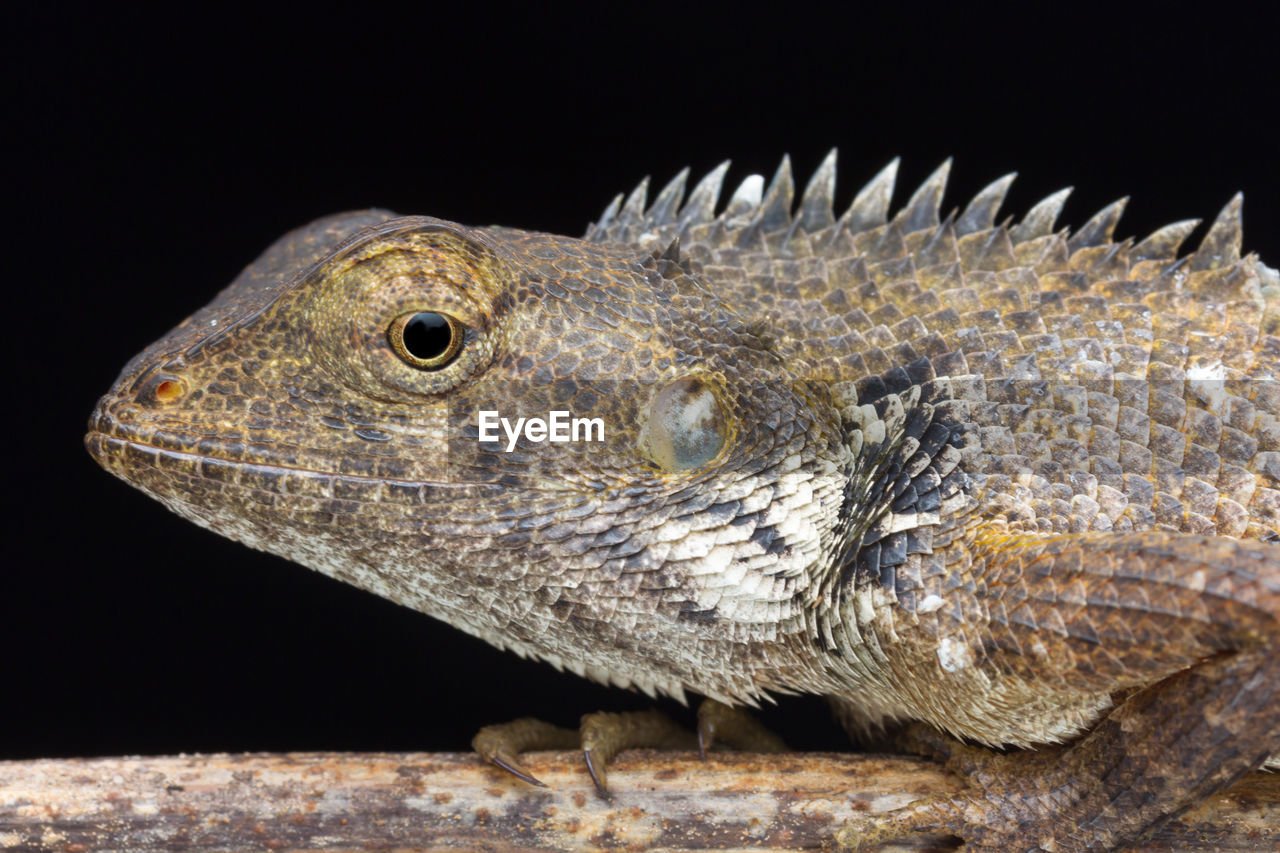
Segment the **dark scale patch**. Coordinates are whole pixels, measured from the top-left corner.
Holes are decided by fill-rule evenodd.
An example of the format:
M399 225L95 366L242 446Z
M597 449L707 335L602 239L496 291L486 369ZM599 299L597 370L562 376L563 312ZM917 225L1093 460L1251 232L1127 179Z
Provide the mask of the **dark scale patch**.
M348 404L342 407L345 419L352 425L360 427L372 427L377 423L374 419L355 406Z
M903 428L903 439L912 439L918 442L932 425L933 411L931 406L925 405L919 405L908 415L907 420Z
M954 451L947 450L963 439L965 408L947 404L942 388L930 378L922 384L922 395L938 405L923 402L908 413L899 440L902 444L886 455L881 448L864 447L861 464L877 466L869 488L860 492L855 484L865 482L865 469L849 479L840 516L841 536L846 540L836 563L839 589L860 588L875 583L896 593L910 591L920 585L914 571L908 571L910 556L929 554L933 548L933 527L889 533L889 512L872 519L867 513L890 504L892 513L929 512L937 509L941 501L942 472L954 464ZM891 397L871 401L882 416L891 410ZM917 376L925 376L927 361L923 360L909 371ZM864 387L886 387L881 376Z
M952 440L960 425L940 423L936 414L927 427L919 437L920 443L916 452L930 458L934 457L941 448Z
M703 514L715 520L718 524L731 523L737 518L741 508L741 502L737 500L714 504L706 509Z
M857 400L863 404L872 403L886 396L889 392L888 388L882 377L873 375L859 380L856 384Z
M898 532L884 538L880 544L880 563L882 567L895 567L905 562L907 558L908 548L908 539L904 532ZM886 586L893 586L889 583L885 583ZM881 577L882 583L886 581Z
M881 586L889 590L894 590L897 585L897 568L896 564L888 565L882 563L879 567L877 572L874 566L868 566L868 578L878 574L877 579ZM883 549L881 551L883 555Z
M919 499L918 492L914 484L909 481L904 484L899 494L897 494L891 506L893 512L905 512L916 506Z
M885 385L890 394L901 396L907 393L914 385L905 369L896 366L883 374ZM877 413L882 417L889 413L890 400L876 401L875 405ZM925 412L926 422L929 412ZM914 416L909 413L909 418Z
M618 569L622 571L631 571L630 564L630 558L647 550L648 544L641 536L633 536L609 548L607 555L608 559L615 561L622 558L628 558Z
M932 550L933 530L927 526L903 532L905 553L909 555L930 553Z
M714 624L719 618L715 608L701 609L695 602L685 601L680 604L677 616L678 621L692 622L702 624Z
M623 543L632 537L632 531L624 525L616 525L595 535L594 545L597 547L608 547L618 545Z
M852 559L848 560L841 568L839 589L862 589L874 582L881 582L883 567L880 560L881 545L877 542L858 548Z
M750 536L750 541L760 546L767 555L776 556L786 553L787 545L785 538L779 535L775 527L769 526L765 527L757 527Z

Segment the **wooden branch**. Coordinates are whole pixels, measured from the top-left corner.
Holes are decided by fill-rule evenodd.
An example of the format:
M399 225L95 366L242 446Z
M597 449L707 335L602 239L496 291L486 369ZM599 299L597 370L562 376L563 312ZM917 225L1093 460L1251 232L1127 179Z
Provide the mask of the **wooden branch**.
M261 754L0 762L0 850L80 852L94 851L395 850L481 849L495 853L531 850L802 850L819 848L850 814L891 810L925 794L957 790L957 781L932 764L898 757L810 753L769 756L723 753L702 761L696 755L632 751L610 764L611 803L596 796L578 753L537 753L526 756L528 767L550 786L531 788L465 754ZM1142 851L1280 850L1280 774L1252 774L1227 793L1217 795L1163 829ZM898 849L923 850L951 849L945 842L924 840Z

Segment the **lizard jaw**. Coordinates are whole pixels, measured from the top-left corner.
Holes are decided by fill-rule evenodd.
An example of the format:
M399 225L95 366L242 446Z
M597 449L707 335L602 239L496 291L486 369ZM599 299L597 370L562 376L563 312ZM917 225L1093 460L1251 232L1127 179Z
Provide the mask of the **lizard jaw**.
M137 473L141 468L185 468L189 474L225 481L242 472L266 478L267 482L292 476L320 481L339 480L386 484L406 488L468 490L487 489L497 492L500 487L440 481L400 480L354 474L336 474L295 466L261 463L177 450L91 428L85 437L85 446L93 459L110 472L135 485L139 485ZM261 483L255 483L254 488L261 488Z

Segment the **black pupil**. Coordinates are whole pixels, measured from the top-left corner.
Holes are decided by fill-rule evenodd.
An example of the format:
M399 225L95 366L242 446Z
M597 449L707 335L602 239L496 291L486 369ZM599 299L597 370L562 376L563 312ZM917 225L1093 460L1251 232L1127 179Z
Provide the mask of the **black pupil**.
M441 314L430 312L422 312L412 316L403 328L403 341L406 351L417 359L430 360L437 358L448 351L452 343L453 332L449 323Z

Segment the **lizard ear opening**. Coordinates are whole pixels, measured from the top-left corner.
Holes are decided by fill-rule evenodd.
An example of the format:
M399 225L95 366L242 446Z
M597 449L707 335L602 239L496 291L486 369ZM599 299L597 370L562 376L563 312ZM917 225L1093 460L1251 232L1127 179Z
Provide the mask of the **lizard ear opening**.
M648 417L641 430L642 446L652 460L666 471L681 472L699 468L719 457L728 442L729 426L727 413L709 382L697 377L684 377L669 383L654 395L648 409Z

